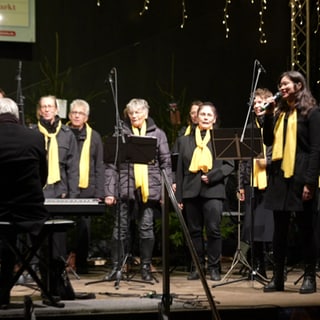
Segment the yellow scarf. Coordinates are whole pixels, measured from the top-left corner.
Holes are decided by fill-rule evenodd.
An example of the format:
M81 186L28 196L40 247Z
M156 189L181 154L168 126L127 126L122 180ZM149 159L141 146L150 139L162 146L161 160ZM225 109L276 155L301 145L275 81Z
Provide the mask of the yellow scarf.
M284 131L284 122L285 114L283 111L280 115L276 123L274 130L274 138L272 156L272 160L282 160L281 169L283 170L285 178L289 178L293 175L294 171L295 161L296 145L297 135L297 112L295 108L289 115L288 120L286 132L286 142L283 141Z
M260 190L264 190L267 186L267 179L266 168L261 168L257 162L258 160L259 159L255 158L253 160L253 186L258 188ZM262 129L259 122L257 118L255 119L257 128L260 128L261 130L261 136L262 134ZM264 144L263 145L263 154L265 157L266 153L266 148Z
M47 160L48 164L48 174L47 183L49 184L53 184L61 180L60 175L59 156L58 145L56 137L60 130L62 125L61 120L59 120L55 133L48 133L47 129L46 128L42 126L40 122L38 122L38 127L40 132L44 135L45 139L45 143L48 156ZM50 139L50 144L49 142Z
M92 129L86 122L86 138L83 144L80 157L79 168L79 187L82 188L87 188L89 184L89 180L90 162L90 150L92 133Z
M190 135L191 131L191 125L188 125L188 126L185 131L184 135L187 136L185 135Z
M134 168L135 186L137 188L141 188L142 199L143 203L146 203L148 199L149 194L148 173L148 165L144 164L134 164ZM145 120L141 128L140 133L138 128L134 127L132 127L132 128L134 135L143 136L145 136L146 132L146 122Z
M211 152L207 145L210 140L210 130L206 130L206 134L204 138L203 140L201 136L201 132L198 126L197 125L195 132L195 139L197 147L194 150L193 154L189 168L189 171L195 173L201 170L202 172L206 173L210 170L212 169L212 161L213 161Z
M253 186L259 188L257 189L262 190L266 188L267 186L267 179L266 168L261 168L257 163L258 159L256 158L254 159L253 160Z

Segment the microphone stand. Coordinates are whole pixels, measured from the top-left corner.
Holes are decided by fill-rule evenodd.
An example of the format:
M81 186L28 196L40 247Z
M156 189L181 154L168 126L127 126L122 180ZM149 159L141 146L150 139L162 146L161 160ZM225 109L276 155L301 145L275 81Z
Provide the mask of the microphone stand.
M240 138L240 142L243 143L245 134L248 124L249 117L251 120L250 145L251 176L250 181L250 185L249 206L251 217L251 230L250 235L251 257L251 266L248 262L246 258L242 252L241 246L240 233L241 233L240 226L240 200L238 200L238 243L237 250L232 263L231 267L222 280L226 279L232 271L238 262L241 262L244 266L248 268L250 273L250 277L252 280L256 277L253 276L258 273L253 270L254 257L253 256L253 246L254 239L253 235L254 229L253 201L254 197L253 176L254 143L254 121L253 112L254 112L252 108L253 104L254 96L261 71L265 72L261 64L255 59L254 65L252 81L251 88L251 94L250 99L248 103L248 110L245 122L242 133ZM213 288L245 280L248 280L248 277L244 277L239 279L233 280L223 283L217 284L212 286ZM262 284L264 284L262 280L263 278L259 273L259 277L256 280ZM238 178L240 181L240 173L238 171ZM256 70L257 65L258 67L257 72ZM238 170L240 171L240 165ZM257 76L255 78L256 72ZM240 160L241 162L241 155Z
M19 120L22 125L25 125L24 108L24 101L23 103L24 98L22 94L21 82L22 78L21 76L22 72L22 61L19 61L18 68L17 77L16 75L17 85L17 93L16 100L19 110Z
M120 164L121 160L120 151L120 137L123 144L125 143L125 138L123 132L122 122L120 118L118 105L117 76L117 70L114 66L110 72L108 78L110 85L113 97L115 107L116 123L115 127L116 145L116 150L115 154L114 165L119 169L118 178L118 190L119 196L116 205L116 214L118 221L118 238L117 253L118 261L115 284L115 288L119 289L120 282L122 277L122 268L125 262L122 263L120 258L121 254L121 238L120 240L121 233L120 229L121 219L120 214L121 206L120 208L121 203L120 198Z
M239 142L243 142L246 129L247 129L249 117L251 122L250 143L250 151L251 155L250 159L251 165L250 190L249 201L249 205L251 217L251 230L250 234L251 256L250 280L256 280L262 284L266 283L263 281L264 277L254 270L254 212L253 207L255 195L254 194L254 148L254 109L253 111L254 94L257 88L257 86L261 72L266 72L261 63L257 60L255 60L254 65L252 82L251 87L251 94L250 99L248 103L248 109L246 118L241 137ZM256 78L254 77L256 73ZM258 277L254 276L258 275Z

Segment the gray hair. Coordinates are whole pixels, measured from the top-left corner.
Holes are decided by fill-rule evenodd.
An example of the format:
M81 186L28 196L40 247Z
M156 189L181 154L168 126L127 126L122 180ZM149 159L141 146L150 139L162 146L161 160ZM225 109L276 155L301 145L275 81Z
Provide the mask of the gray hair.
M149 108L150 108L147 101L143 99L139 99L135 98L133 99L131 99L126 106L125 110L124 111L125 114L129 113L132 109L137 108L142 109L145 113L146 117L147 117L149 112Z
M73 100L70 105L70 112L72 111L75 106L79 106L84 107L84 111L87 116L89 116L90 111L90 107L88 103L84 100L80 99L75 99L77 100Z
M19 110L17 104L12 99L8 98L0 98L0 114L8 113L14 115L18 120L19 118Z

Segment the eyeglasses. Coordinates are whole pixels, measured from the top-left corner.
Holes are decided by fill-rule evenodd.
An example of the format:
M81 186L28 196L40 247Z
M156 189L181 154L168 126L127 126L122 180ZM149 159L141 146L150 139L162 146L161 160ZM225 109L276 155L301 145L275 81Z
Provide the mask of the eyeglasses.
M55 105L49 105L51 104L47 105L42 105L41 104L40 109L52 109L56 107Z
M83 112L77 111L71 111L70 113L73 115L78 115L85 116L87 115Z

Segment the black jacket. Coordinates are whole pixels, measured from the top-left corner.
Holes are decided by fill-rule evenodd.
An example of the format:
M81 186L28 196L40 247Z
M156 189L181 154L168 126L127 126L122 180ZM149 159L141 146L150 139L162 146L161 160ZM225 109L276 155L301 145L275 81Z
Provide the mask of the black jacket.
M39 133L31 130L17 123L0 123L0 219L3 221L11 221L28 230L36 232L40 230L40 225L50 216L43 205L44 199L42 187L46 184L47 172L46 154L43 136Z
M320 151L320 137L319 133L320 115L320 108L315 108L309 112L308 117L303 117L298 110L297 119L296 153L295 160L294 175L290 178L285 178L281 169L281 160L272 161L269 173L268 186L265 197L266 208L273 210L302 211L303 209L302 194L304 185L308 184L312 186L316 189L318 186ZM274 128L277 118L265 115L263 135L264 143L268 146L272 146L274 138Z
M89 180L89 185L86 189L80 188L80 198L104 198L104 174L103 151L103 146L100 134L96 131L92 129L92 133L90 147L90 157ZM80 158L82 148L87 134L85 125L81 130L70 128L75 135L77 141L79 153Z
M53 184L47 184L44 189L45 198L60 198L62 194L66 194L66 197L71 198L77 198L79 195L79 190L78 186L79 182L79 164L78 159L79 159L77 143L73 133L69 127L65 125L62 125L60 131L57 135L57 139L59 151L59 159L61 180ZM57 122L61 119L57 118L53 126L53 130L57 126ZM37 124L31 128L38 131L39 131Z
M176 176L176 184L177 188L176 193L176 197L179 204L186 198L194 198L198 196L206 198L226 199L226 194L225 185L226 179L234 169L234 161L230 160L215 160L213 157L213 168L206 174L209 179L209 184L204 184L201 180L202 172L193 173L189 171L190 162L192 158L193 152L196 147L195 138L194 134L191 135L180 137L178 162ZM212 133L211 135L211 139L208 146L213 154L212 139Z

